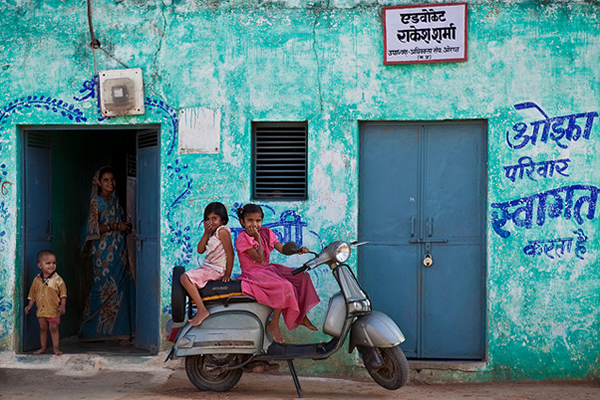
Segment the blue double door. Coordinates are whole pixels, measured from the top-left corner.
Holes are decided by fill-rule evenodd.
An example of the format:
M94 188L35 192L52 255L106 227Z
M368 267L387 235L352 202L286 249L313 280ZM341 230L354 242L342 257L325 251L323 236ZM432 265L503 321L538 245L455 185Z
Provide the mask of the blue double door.
M23 293L25 297L34 278L40 272L35 255L42 249L52 249L57 255L57 270L66 282L68 291L67 312L61 319L61 338L77 335L90 285L91 265L84 265L80 250L80 233L87 217L91 179L95 171L102 165L112 165L117 173L117 190L127 210L128 218L134 225L135 236L136 292L136 309L134 317L136 328L135 347L153 352L158 352L160 307L159 256L159 129L64 130L65 129L26 129L22 131L23 176L22 202L25 206L22 219ZM39 348L39 324L34 313L24 317L21 352Z
M485 231L487 124L482 121L454 121L435 123L362 123L360 127L359 240L370 242L359 249L359 278L370 295L374 308L384 312L394 319L406 336L406 342L400 345L408 357L420 359L446 359L479 360L485 358Z

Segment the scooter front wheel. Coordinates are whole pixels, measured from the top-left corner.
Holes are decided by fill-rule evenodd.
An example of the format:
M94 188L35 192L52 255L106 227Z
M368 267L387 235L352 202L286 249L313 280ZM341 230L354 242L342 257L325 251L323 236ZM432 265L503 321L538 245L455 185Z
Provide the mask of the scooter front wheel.
M408 379L409 371L409 364L402 350L397 346L386 348L370 348L361 346L357 346L365 362L365 366L370 375L375 381L379 385L386 389L395 390L400 388L405 385ZM381 365L375 365L365 360L370 357L372 351L376 351L382 359Z
M231 355L226 355L222 357L215 355L194 355L192 356L187 356L185 362L186 372L189 379L198 389L205 391L224 392L229 390L237 384L241 377L243 372L241 368L231 369L222 368L235 356Z

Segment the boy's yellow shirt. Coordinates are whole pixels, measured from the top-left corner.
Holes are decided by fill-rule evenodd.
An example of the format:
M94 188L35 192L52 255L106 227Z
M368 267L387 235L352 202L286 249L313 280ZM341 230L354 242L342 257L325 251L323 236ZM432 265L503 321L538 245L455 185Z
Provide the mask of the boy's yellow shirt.
M57 273L53 273L53 275L44 282L40 273L36 276L29 291L28 300L34 300L37 306L36 316L39 318L54 318L60 315L58 308L60 305L60 299L67 296L67 291L65 282Z

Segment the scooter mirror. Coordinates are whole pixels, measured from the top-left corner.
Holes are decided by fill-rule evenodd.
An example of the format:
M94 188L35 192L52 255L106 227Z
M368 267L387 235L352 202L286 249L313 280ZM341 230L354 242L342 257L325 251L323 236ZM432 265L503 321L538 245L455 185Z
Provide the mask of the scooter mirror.
M290 255L292 255L297 254L299 250L300 250L295 242L288 242L283 246L282 253L289 256Z

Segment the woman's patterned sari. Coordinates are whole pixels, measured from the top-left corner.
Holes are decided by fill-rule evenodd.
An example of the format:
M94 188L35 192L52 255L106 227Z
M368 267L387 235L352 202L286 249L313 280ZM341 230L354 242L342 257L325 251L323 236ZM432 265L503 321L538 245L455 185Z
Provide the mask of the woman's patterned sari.
M93 279L90 295L87 301L79 336L80 340L87 341L93 341L109 339L131 339L134 335L134 283L127 259L126 234L123 232L113 231L100 234L99 225L114 224L124 221L124 213L120 206L118 198L114 190L109 201L98 195L98 171L93 178L90 202L90 211L87 223L82 234L82 252L91 256L93 263Z

